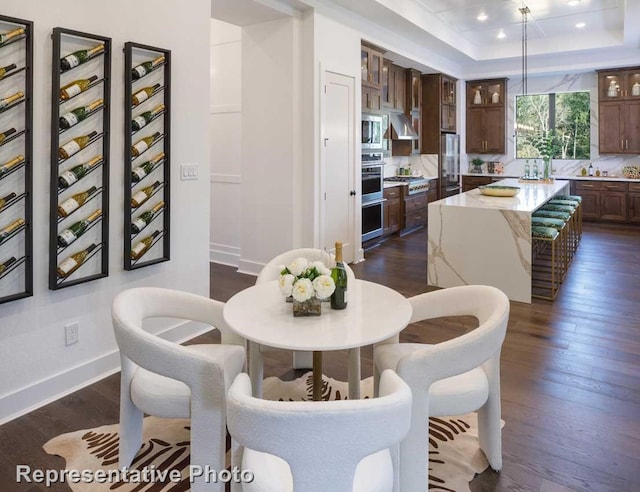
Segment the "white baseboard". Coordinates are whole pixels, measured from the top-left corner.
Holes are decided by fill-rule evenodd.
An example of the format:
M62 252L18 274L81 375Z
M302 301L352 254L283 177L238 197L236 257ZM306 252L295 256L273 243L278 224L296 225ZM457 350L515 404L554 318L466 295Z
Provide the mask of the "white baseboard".
M255 262L246 260L239 260L238 265L238 272L243 274L258 275L265 265L264 263Z
M0 425L8 422L67 395L120 371L120 359L118 349L82 364L32 384L17 391L0 397ZM210 326L185 320L157 334L165 339L178 343L182 343L211 330Z
M240 248L216 243L210 243L210 262L218 263L230 266L238 267L240 255Z

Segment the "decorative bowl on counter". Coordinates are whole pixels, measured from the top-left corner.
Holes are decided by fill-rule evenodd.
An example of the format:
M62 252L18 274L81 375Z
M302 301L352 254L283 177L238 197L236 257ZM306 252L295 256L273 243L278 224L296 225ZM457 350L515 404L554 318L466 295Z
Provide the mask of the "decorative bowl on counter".
M517 187L511 186L489 185L484 186L479 186L478 188L483 195L498 197L512 197L518 194L521 188Z
M640 166L635 166L632 165L628 166L624 166L622 170L623 176L629 179L640 179Z

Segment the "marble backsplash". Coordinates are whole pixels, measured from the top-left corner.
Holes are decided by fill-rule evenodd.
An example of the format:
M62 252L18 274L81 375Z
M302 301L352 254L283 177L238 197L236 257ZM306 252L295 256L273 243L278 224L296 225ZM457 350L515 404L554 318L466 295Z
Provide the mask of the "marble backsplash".
M392 156L384 159L386 163L384 176L387 177L398 175L398 169L410 166L412 170L423 176L432 177L438 177L438 154L415 154L410 156Z

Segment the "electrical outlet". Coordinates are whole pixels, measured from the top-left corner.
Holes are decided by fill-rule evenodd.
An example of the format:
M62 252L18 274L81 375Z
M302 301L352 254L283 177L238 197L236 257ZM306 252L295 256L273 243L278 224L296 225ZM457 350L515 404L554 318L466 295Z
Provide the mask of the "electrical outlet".
M198 170L199 164L181 164L181 180L198 180Z
M65 326L65 344L68 346L77 343L79 340L79 322L75 322Z

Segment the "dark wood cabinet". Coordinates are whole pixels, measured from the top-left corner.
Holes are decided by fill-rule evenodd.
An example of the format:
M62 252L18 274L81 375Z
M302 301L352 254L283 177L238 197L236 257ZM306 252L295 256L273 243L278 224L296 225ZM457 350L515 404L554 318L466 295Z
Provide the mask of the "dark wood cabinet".
M572 184L572 189L575 194L582 196L582 218L585 220L600 220L614 222L627 222L627 183L623 182L595 181L574 181Z
M405 69L394 64L388 60L383 61L381 92L381 107L389 109L404 112L405 104Z
M628 194L627 198L628 206L628 214L627 218L629 223L640 223L640 183L628 183Z
M384 189L383 195L386 200L384 203L383 214L383 236L385 237L400 231L401 227L402 211L402 186L397 186Z
M489 176L474 176L462 175L462 192L470 191L480 186L488 185L492 182L492 178Z
M429 154L440 154L441 136L444 131L454 133L456 129L456 103L457 97L456 86L457 80L444 74L426 74L421 76L422 88L421 152Z
M604 70L598 72L599 118L599 153L604 154L640 154L640 67L635 68Z
M407 234L421 227L427 226L427 191L422 192L404 196L404 223L401 235Z
M431 179L429 188L427 192L427 203L430 203L439 199L438 192L438 184L439 180L437 179Z
M466 153L487 154L506 154L507 79L493 79L489 80L469 81L466 85L466 106L467 110L466 127Z
M362 97L362 110L366 110L379 111L381 108L381 90L363 85L361 89Z
M406 103L405 108L407 112L420 111L422 104L422 95L421 72L411 68L406 70L405 79L406 77Z
M381 90L383 66L383 55L382 51L372 46L362 44L361 47L361 71L362 85L369 86Z

